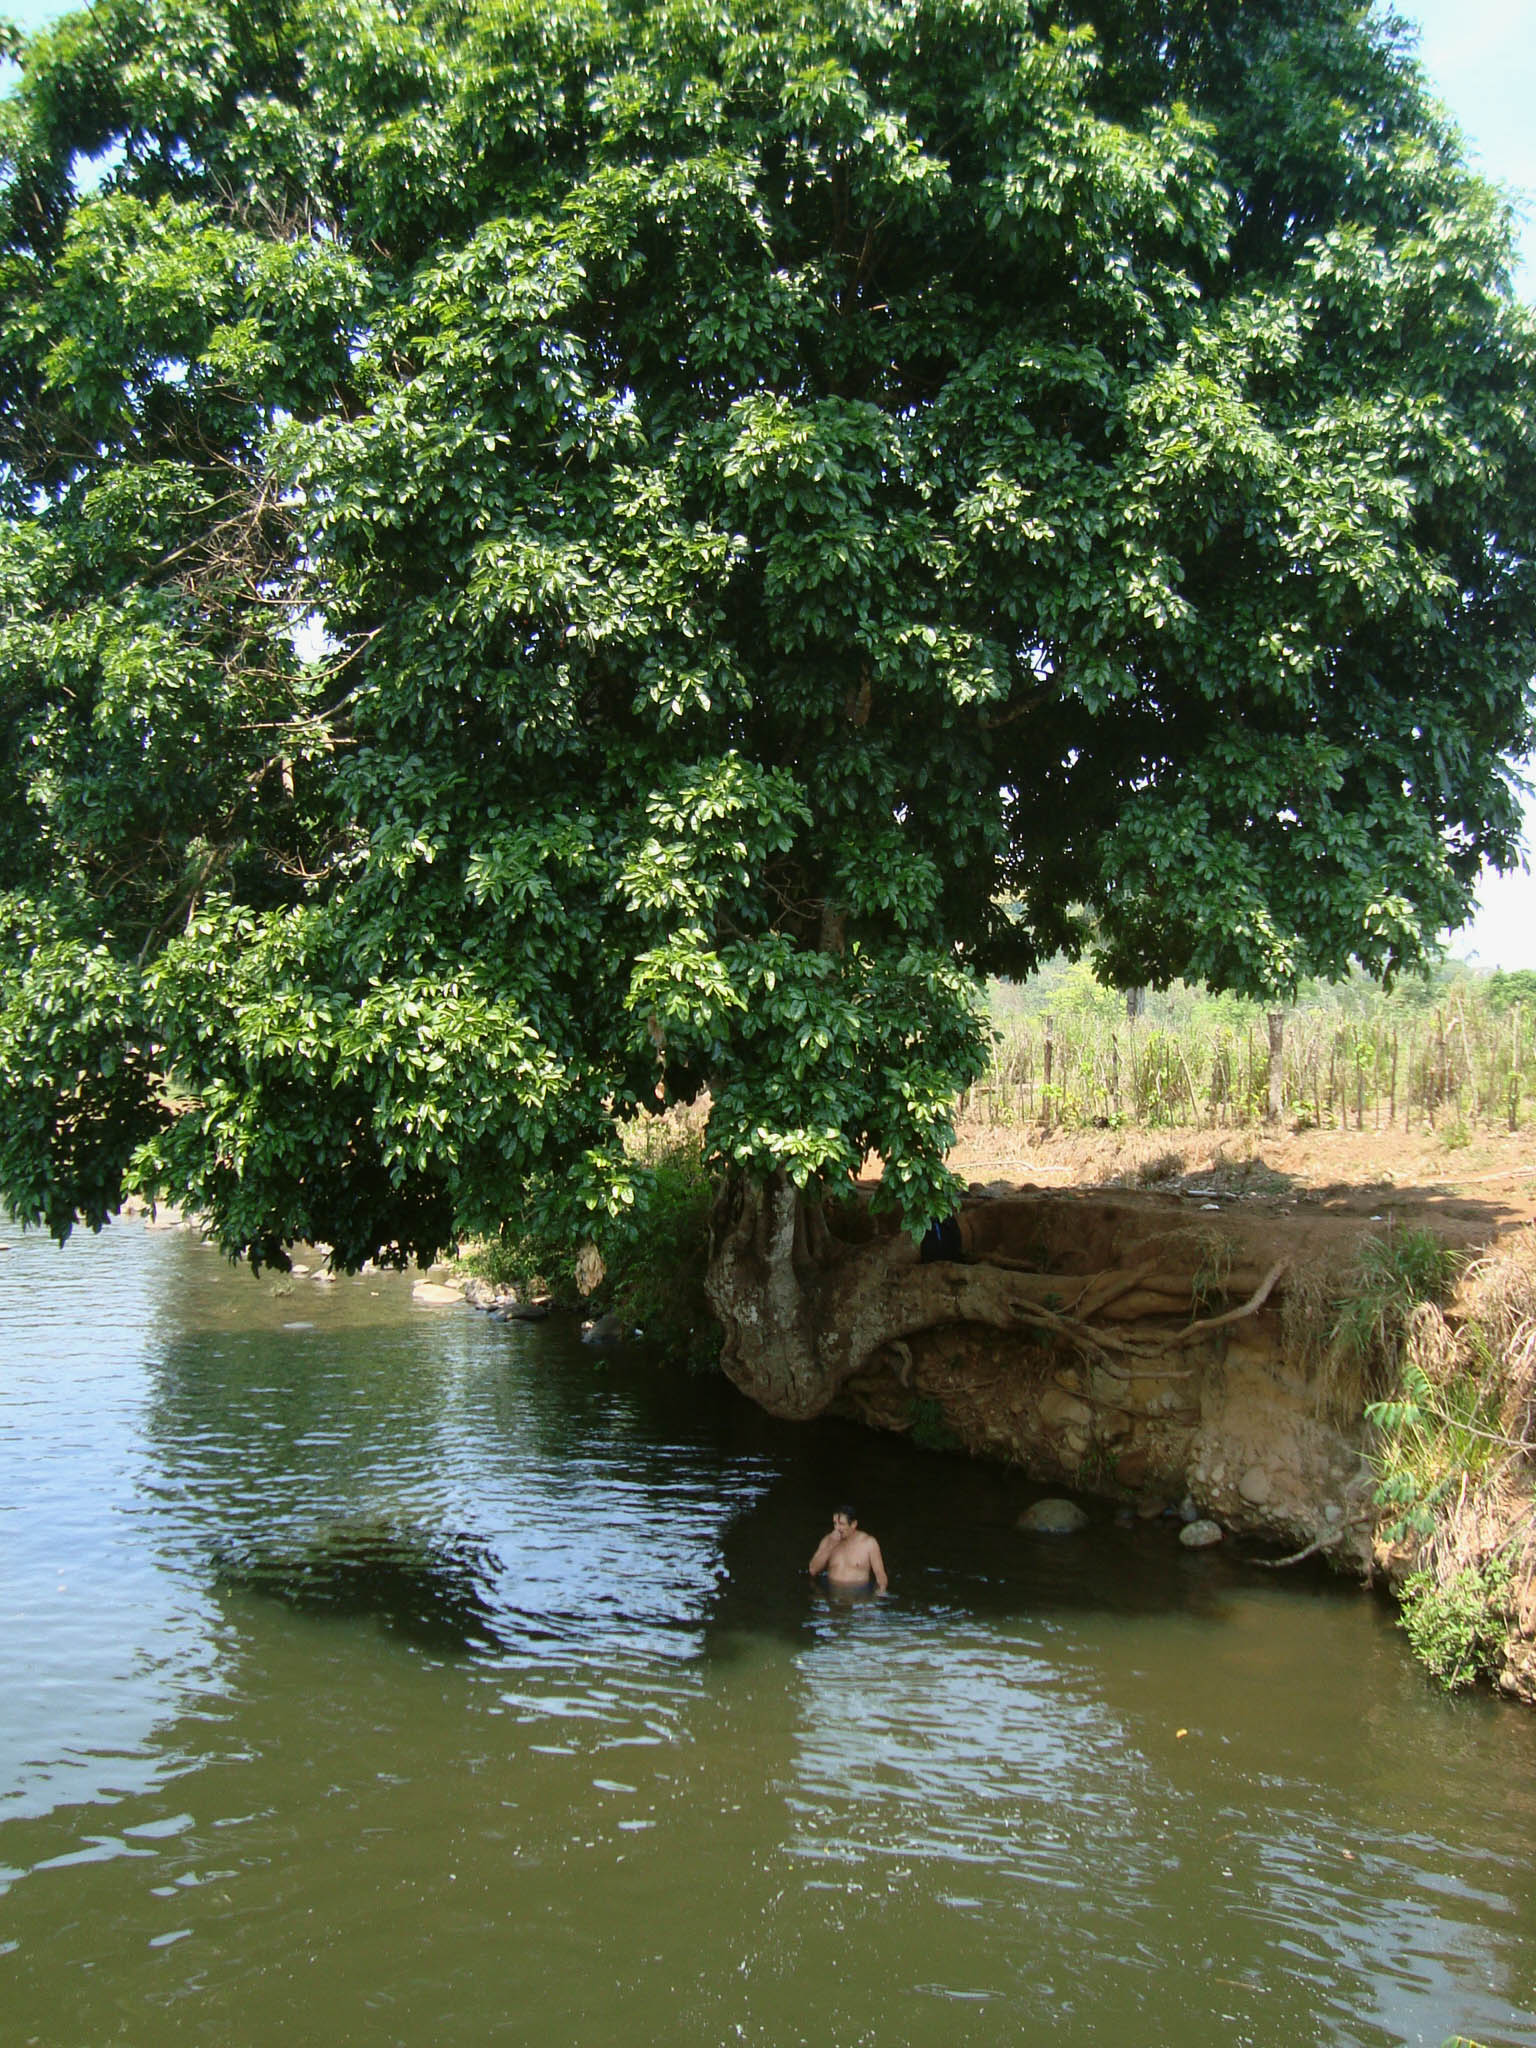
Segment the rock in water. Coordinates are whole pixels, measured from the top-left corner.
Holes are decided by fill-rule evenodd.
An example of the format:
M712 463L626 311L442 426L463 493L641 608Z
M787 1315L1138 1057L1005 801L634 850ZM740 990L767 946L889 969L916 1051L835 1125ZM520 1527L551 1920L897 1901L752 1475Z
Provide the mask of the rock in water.
M1071 1501L1059 1498L1048 1498L1036 1502L1018 1517L1017 1528L1030 1533L1061 1534L1075 1533L1087 1524L1089 1517L1078 1505Z
M617 1343L624 1338L624 1325L616 1314L609 1313L582 1325L580 1335L584 1343L598 1345Z
M1180 1530L1179 1541L1185 1547L1193 1549L1205 1548L1223 1541L1223 1530L1219 1524L1210 1519L1197 1519L1188 1523Z
M445 1306L461 1304L463 1300L463 1286L435 1282L427 1280L419 1280L413 1286L411 1299L424 1306Z

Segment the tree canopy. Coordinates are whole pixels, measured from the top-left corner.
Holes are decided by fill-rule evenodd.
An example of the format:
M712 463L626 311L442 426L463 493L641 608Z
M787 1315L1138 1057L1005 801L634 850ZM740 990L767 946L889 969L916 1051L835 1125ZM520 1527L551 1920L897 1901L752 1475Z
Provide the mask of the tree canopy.
M325 1239L342 1262L419 1254L496 1223L535 1180L601 1217L636 1197L620 1125L708 1084L714 1152L748 1175L836 1180L874 1149L909 1224L944 1206L949 1102L981 1062L979 979L1086 949L1110 978L1282 993L1303 976L1400 969L1464 916L1481 863L1510 864L1519 823L1505 762L1528 746L1536 643L1536 334L1511 290L1508 213L1473 176L1394 26L1327 0L222 0L103 0L18 48L21 80L0 106L0 1194L24 1220L98 1223L134 1188L200 1208L232 1251Z

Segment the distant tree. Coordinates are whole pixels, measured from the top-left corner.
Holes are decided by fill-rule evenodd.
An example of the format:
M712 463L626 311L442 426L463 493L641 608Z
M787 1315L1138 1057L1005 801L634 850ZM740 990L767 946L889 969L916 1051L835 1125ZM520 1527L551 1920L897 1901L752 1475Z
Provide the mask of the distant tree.
M1405 967L1466 911L1481 861L1509 862L1518 824L1502 760L1528 744L1536 617L1533 323L1511 295L1509 218L1476 180L1394 29L1341 0L755 0L100 0L22 47L22 82L0 110L0 1075L0 1193L21 1218L98 1224L134 1186L205 1210L224 1245L274 1259L297 1237L331 1241L340 1261L419 1254L494 1224L532 1181L601 1220L637 1196L614 1124L709 1085L712 1145L748 1189L835 1181L878 1149L889 1197L916 1224L948 1204L949 1100L983 1062L978 977L1085 950L1119 987L1187 977L1280 999L1304 976Z
M1484 985L1484 992L1489 1005L1496 1010L1507 1010L1518 1004L1536 1004L1536 971L1528 969L1508 970L1499 969L1493 972Z

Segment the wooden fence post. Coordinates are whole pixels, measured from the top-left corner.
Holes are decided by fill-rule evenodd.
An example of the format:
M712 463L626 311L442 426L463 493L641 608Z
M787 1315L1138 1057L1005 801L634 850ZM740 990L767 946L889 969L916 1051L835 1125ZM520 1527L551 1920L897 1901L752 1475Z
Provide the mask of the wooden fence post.
M1518 1130L1518 1111L1521 1076L1520 1069L1522 1032L1521 1028L1522 1008L1518 1003L1513 1006L1511 1034L1511 1064L1508 1097L1508 1128L1512 1133Z

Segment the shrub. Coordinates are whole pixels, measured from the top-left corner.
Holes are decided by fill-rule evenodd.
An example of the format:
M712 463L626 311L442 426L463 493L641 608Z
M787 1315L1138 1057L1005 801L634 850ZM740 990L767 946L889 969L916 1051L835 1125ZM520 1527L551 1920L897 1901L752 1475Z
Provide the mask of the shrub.
M931 1397L914 1397L909 1408L909 1434L912 1442L922 1448L936 1452L948 1452L960 1448L960 1440L949 1425L941 1401Z
M1529 1602L1533 1552L1530 1530L1532 1450L1536 1432L1536 1233L1524 1230L1469 1269L1459 1297L1459 1317L1450 1321L1433 1304L1421 1303L1407 1317L1397 1393L1366 1408L1376 1434L1377 1502L1392 1518L1386 1539L1409 1545L1413 1570L1402 1585L1402 1624L1422 1661L1446 1687L1457 1688L1498 1667L1511 1608Z
M1403 1585L1400 1620L1420 1661L1447 1690L1459 1689L1497 1668L1506 1632L1511 1567L1506 1557L1494 1556L1479 1564L1468 1565L1441 1580L1429 1570L1414 1573Z
M634 1167L632 1204L616 1215L575 1206L563 1186L530 1182L517 1210L506 1219L497 1238L474 1248L467 1263L498 1285L513 1287L523 1300L548 1295L565 1308L584 1303L592 1314L615 1313L629 1327L639 1329L655 1354L702 1372L718 1363L720 1335L703 1291L714 1183L704 1155L702 1119L681 1115L636 1127L626 1138ZM578 1264L601 1276L585 1293L579 1283ZM582 1256L588 1244L596 1246L598 1261Z
M1395 1513L1396 1519L1384 1532L1389 1542L1431 1538L1437 1532L1437 1509L1455 1486L1481 1481L1494 1465L1503 1441L1498 1431L1499 1392L1475 1371L1451 1370L1433 1383L1417 1358L1405 1362L1397 1399L1369 1403L1365 1417L1379 1431L1376 1457L1378 1505ZM1440 1331L1430 1323L1421 1335L1420 1349L1428 1348Z
M1135 1178L1138 1185L1151 1186L1176 1177L1185 1170L1185 1157L1182 1151L1171 1149L1163 1149L1141 1160L1135 1168Z
M721 1335L703 1290L715 1180L704 1157L702 1126L669 1124L651 1127L644 1157L649 1183L636 1211L634 1231L601 1247L609 1264L605 1284L607 1303L628 1325L644 1331L646 1342L662 1355L699 1372L718 1365Z

